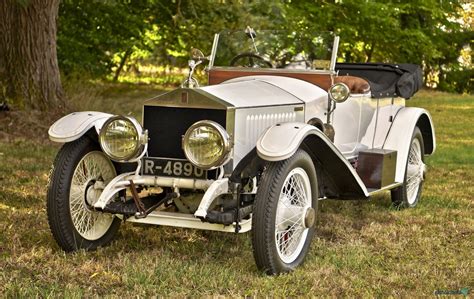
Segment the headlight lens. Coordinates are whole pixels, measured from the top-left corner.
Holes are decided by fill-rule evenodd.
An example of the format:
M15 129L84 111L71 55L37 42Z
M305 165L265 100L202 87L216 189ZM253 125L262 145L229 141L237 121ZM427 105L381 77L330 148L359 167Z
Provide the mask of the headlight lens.
M227 133L223 127L214 121L204 120L193 124L186 132L183 139L183 149L188 160L195 165L204 169L212 169L220 166L228 161L230 151L231 151L230 139Z
M100 134L100 144L102 149L111 159L120 162L130 161L140 155L143 149L143 135L142 128L135 119L122 116L115 116L107 120L102 127Z
M350 93L350 89L349 88L346 84L342 83L337 83L333 85L332 85L329 90L329 94L332 100L333 100L337 103L341 103L345 101L349 97Z

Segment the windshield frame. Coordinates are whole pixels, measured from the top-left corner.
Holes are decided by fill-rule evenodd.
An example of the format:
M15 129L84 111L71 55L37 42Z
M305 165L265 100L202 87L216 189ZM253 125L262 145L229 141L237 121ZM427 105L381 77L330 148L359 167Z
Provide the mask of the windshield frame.
M217 52L218 48L219 41L221 34L226 31L221 31L223 32L215 33L208 67L209 70L216 69L222 69L239 71L253 72L251 71L260 72L270 73L272 72L309 73L324 74L335 75L338 73L335 69L337 59L337 55L339 43L339 36L334 34L331 56L328 69L297 69L275 68L258 68L246 67L224 66L216 66L214 65Z

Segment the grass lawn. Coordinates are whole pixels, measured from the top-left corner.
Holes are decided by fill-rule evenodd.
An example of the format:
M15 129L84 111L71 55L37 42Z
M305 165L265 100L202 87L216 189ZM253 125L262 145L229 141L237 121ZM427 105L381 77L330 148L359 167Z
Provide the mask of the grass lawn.
M392 296L415 297L432 295L438 290L449 291L464 288L474 289L474 212L473 207L474 183L474 97L421 91L408 105L426 107L432 114L435 123L438 147L434 156L427 159L429 170L422 198L417 208L398 211L391 208L389 194L384 194L367 201L322 201L317 234L304 265L292 273L275 277L268 277L258 272L252 258L250 233L239 235L165 227L141 226L124 223L111 246L92 252L63 253L54 241L48 227L45 206L46 188L50 166L59 147L52 143L14 137L0 139L0 297L77 297L99 295L123 296L127 297L160 295L179 296L189 295L264 296L374 296L379 297ZM116 86L112 88L103 87L86 101L81 102L82 108L140 115L141 101L162 91L148 87Z

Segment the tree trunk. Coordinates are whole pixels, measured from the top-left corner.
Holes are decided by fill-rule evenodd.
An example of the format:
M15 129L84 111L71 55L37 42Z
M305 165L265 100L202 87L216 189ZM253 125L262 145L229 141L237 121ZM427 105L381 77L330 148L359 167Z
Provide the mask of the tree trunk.
M366 63L367 63L371 62L372 56L375 48L375 44L377 43L373 42L371 43L370 44L370 49L365 51L366 53Z
M128 49L124 54L121 59L120 63L115 73L113 80L115 82L117 81L123 69L128 58L131 54L132 53L132 49Z
M0 101L5 100L14 105L22 108L43 110L62 109L64 105L63 98L64 94L61 83L56 50L56 35L57 29L56 25L60 0L0 0Z

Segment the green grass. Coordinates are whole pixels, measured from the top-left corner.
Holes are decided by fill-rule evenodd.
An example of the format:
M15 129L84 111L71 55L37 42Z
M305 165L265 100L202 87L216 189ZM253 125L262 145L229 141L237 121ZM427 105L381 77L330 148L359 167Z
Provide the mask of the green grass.
M428 159L429 170L421 202L416 208L399 211L391 208L389 194L384 194L367 201L323 201L318 224L318 234L304 265L292 273L275 277L267 277L256 270L251 251L250 234L239 235L164 227L142 226L125 223L111 246L92 252L63 253L55 243L47 225L45 206L45 194L49 169L59 146L53 144L16 138L0 142L0 297L76 297L102 295L126 297L162 295L175 296L195 295L260 296L324 296L373 297L400 296L407 297L432 296L436 290L456 290L466 287L474 289L473 241L474 231L473 206L474 182L474 97L432 92L421 92L407 104L427 108L432 114L435 123L438 145L436 154ZM111 87L103 86L94 91L94 99L85 97L79 101L84 109L109 111L140 116L141 100L164 91L148 86L116 85Z

